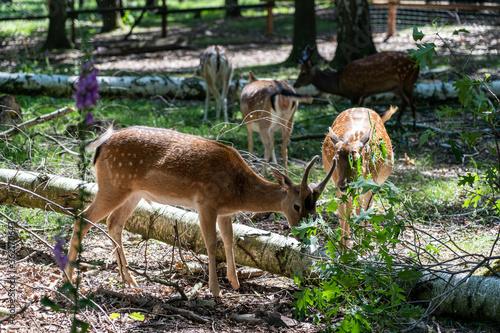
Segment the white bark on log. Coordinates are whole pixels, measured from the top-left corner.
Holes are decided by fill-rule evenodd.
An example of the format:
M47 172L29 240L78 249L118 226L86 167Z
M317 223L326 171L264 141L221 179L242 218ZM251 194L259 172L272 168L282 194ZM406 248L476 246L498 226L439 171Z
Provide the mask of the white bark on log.
M238 264L258 268L274 274L290 277L297 270L301 270L305 276L309 276L312 262L310 258L300 254L300 243L293 238L287 237L239 224L233 224L234 236L234 250L235 260ZM198 214L174 207L157 204L150 205L142 201L127 222L125 228L130 232L171 244L173 243L175 233L174 228L177 223L180 244L197 253L205 253L204 243L198 220ZM91 202L97 191L97 185L93 183L84 183L78 180L51 175L5 169L0 169L0 182L9 183L19 186L36 193L64 207L73 210L81 205L77 192L80 188L86 194L85 205ZM39 198L9 187L5 188L3 183L0 187L0 205L8 204L31 208L36 208L67 213ZM219 234L220 245L217 249L217 259L225 261L225 256L222 241Z
M433 300L429 303L430 309L437 307L437 313L442 314L481 321L489 321L500 322L500 278L496 277L490 277L486 278L462 273L454 275L447 273L436 273L432 274L425 274L420 280L418 289L420 292L415 295L418 300Z
M185 78L166 76L145 76L141 77L131 76L116 77L98 76L101 97L130 98L147 98L158 95L182 99L205 99L204 81L197 77ZM0 72L0 92L18 95L39 95L55 97L71 97L75 91L74 85L79 77L75 76L11 73ZM420 82L415 85L414 96L416 101L427 100L444 101L450 99L457 99L457 93L452 86L453 82ZM391 93L384 93L367 98L366 105L381 103L400 103L400 99ZM296 93L309 95L316 97L326 95L318 91L313 85L296 88ZM489 86L493 94L500 97L500 80L490 82ZM240 90L247 84L248 80L241 79L239 84ZM293 84L293 80L288 83Z
M98 76L98 82L100 87L99 94L101 97L112 98L148 98L157 95L183 99L201 99L205 98L204 82L197 78L184 78L164 76L150 76L140 77L130 76L116 77ZM6 73L0 72L0 92L18 95L50 96L60 98L69 98L76 92L75 85L79 76L52 75L38 74Z

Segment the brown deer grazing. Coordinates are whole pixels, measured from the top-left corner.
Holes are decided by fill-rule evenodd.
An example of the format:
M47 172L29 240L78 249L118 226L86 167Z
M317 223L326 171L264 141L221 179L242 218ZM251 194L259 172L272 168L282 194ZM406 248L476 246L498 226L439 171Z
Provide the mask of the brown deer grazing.
M362 157L362 175L365 179L369 173L375 183L382 184L389 176L392 170L394 160L391 141L383 124L397 111L397 107L392 107L380 116L371 109L363 108L352 108L340 113L331 126L323 144L322 157L325 170L330 173L332 168L336 168L331 177L334 184L338 190L337 197L345 195L350 182L355 181L357 161ZM346 203L339 206L339 217L343 244L349 247L349 237L350 229L347 218L352 212L353 206L351 196ZM358 215L361 208L366 210L371 206L372 193L369 192L361 196L357 210ZM385 145L387 155L383 157L380 147L380 139ZM336 160L336 165L332 166L332 160Z
M194 208L198 211L201 228L209 258L209 287L215 297L220 297L220 289L217 280L215 255L217 242L216 227L217 221L225 248L227 264L227 276L233 288L238 289L239 284L234 264L232 214L239 211L259 212L274 211L285 213L290 227L297 226L302 218L314 213L317 200L326 186L331 173L319 185L306 183L308 176L317 156L309 163L304 173L301 184L296 184L288 177L273 169L273 173L278 183L269 182L256 174L244 161L235 148L200 137L163 129L144 127L132 127L115 132L111 128L89 145L88 150L96 149L94 160L98 186L98 192L94 201L82 214L87 219L96 222L108 216L107 223L108 232L118 245L115 252L122 278L127 284L138 285L127 268L127 263L122 244L122 232L125 222L143 197L146 201ZM76 221L68 254L67 276L71 279L81 241L92 224Z
M250 70L250 82L242 89L240 100L240 105L241 111L246 127L248 135L248 150L252 155L254 146L253 141L253 132L259 132L265 150L264 155L264 163L262 171L265 175L268 161L272 157L273 163L277 163L274 148L274 133L278 130L282 130L282 139L281 150L285 174L288 175L287 164L287 144L293 128L293 118L300 102L312 103L313 98L308 96L298 95L292 87L284 81L272 80L257 80Z
M0 98L0 126L5 125L15 125L21 123L23 119L22 111L19 103L14 95L5 95Z
M398 116L399 121L409 103L412 110L414 128L416 120L416 113L413 95L413 88L419 74L419 67L415 68L415 62L409 59L406 53L393 51L383 52L350 62L343 70L336 72L328 72L322 71L314 65L310 59L314 49L308 47L303 53L302 59L299 60L301 67L299 75L294 85L295 88L312 84L320 91L341 96L347 98L355 105L362 106L366 97L376 94L388 92L392 92L402 100L401 110Z
M205 102L205 110L204 121L208 119L210 92L213 94L216 101L216 119L219 120L220 116L221 106L223 109L225 122L228 122L227 107L227 98L228 90L233 72L232 64L228 56L228 51L222 46L216 44L205 49L200 58L200 74L205 82L206 97Z

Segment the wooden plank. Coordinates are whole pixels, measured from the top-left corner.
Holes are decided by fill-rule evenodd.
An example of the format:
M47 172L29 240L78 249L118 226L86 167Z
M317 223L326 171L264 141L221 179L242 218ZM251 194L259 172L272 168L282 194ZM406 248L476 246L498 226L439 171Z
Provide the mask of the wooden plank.
M273 35L274 25L274 21L273 12L274 2L270 2L270 6L268 7L267 8L267 14L266 27L267 27L266 31L266 35L269 36Z

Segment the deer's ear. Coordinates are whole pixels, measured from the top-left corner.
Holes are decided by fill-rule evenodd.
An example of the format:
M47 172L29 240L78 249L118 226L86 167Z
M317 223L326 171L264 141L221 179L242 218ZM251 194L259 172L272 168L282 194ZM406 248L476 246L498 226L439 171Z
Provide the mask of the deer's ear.
M333 145L335 145L341 140L338 137L333 131L331 127L329 127L329 135L331 142L332 140Z
M283 187L289 187L293 185L294 185L293 181L288 177L277 170L273 168L271 168L273 175L279 184Z
M363 146L364 147L369 141L372 135L373 128L369 128L371 129L363 135L360 140L360 141Z

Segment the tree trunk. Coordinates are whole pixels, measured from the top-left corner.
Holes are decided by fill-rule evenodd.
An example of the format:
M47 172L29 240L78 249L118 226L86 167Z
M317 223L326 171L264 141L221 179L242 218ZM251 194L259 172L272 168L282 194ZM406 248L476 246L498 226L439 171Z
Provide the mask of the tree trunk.
M226 17L230 17L232 18L237 17L241 17L241 12L240 8L233 8L226 11ZM228 6L237 6L238 4L238 0L225 0L225 5Z
M435 308L439 313L477 320L500 321L500 279L496 277L481 277L462 274L441 273L437 274L426 274L412 286L401 286L411 291L412 299L427 301L431 309ZM89 204L97 191L97 184L51 175L5 169L0 169L0 205L14 205L53 211L66 214L81 206L82 200L76 195L81 189L85 196L84 205ZM274 274L290 277L299 271L306 277L312 277L312 258L302 254L299 243L294 239L238 224L233 224L234 234L234 253L236 263L264 270ZM198 214L173 207L156 204L149 205L142 201L127 221L125 227L130 232L171 244L174 242L175 226L177 226L181 246L186 246L191 250L198 253L204 253L205 249L202 235L198 220ZM217 255L218 260L225 260L223 247L219 245ZM40 195L38 197L15 188L16 185ZM47 198L52 202L42 199Z
M298 64L298 60L301 56L301 52L308 46L312 47L316 45L316 28L315 5L314 1L306 0L295 0L294 26L293 45L291 53L285 63L291 66L294 66ZM312 59L317 63L320 57L316 50Z
M71 48L71 45L66 35L66 31L65 26L67 15L67 0L50 0L49 17L49 26L47 38L42 48L43 49L64 49Z
M122 22L119 9L116 11L110 11L102 12L103 25L100 32L109 32L117 29L121 29L125 28L125 24ZM115 8L120 7L120 0L96 0L98 8Z
M369 12L367 0L335 0L338 16L337 46L334 58L330 63L331 68L342 69L351 61L362 58L377 52L372 37Z
M99 76L98 80L100 87L99 96L106 98L147 98L158 95L181 99L205 99L204 81L198 78L184 78L164 76L153 76L135 77L131 76L119 77L109 77ZM74 84L78 78L77 76L7 73L0 72L0 92L9 94L22 95L47 96L61 98L71 97L75 91ZM452 82L442 82L428 83L416 83L413 94L416 101L432 100L443 101L450 99L457 99L457 94ZM386 103L400 103L400 99L389 92L372 96L366 99L366 105ZM325 95L313 86L309 85L295 89L297 93L310 95L315 97ZM489 82L489 87L495 95L500 96L500 80ZM239 87L243 87L249 82L240 78Z

